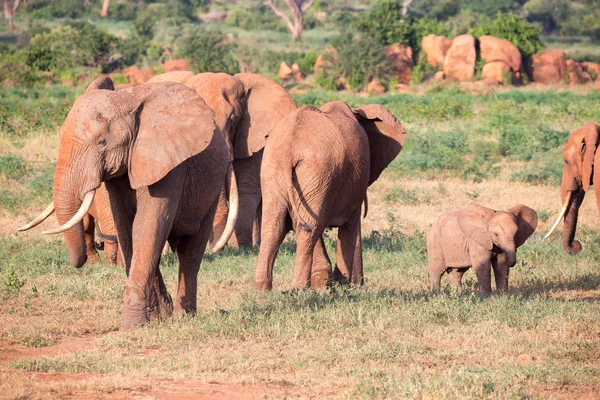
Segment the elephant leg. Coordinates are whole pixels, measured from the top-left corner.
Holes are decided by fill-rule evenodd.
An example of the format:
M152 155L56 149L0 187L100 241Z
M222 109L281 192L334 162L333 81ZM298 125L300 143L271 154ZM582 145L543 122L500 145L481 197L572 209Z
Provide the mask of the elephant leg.
M362 285L363 281L362 252L360 233L360 208L357 215L353 216L348 223L338 228L336 263L334 274L335 279L339 282L350 282L356 284Z
M85 237L85 242L87 258L87 263L99 263L100 259L95 244L95 221L93 216L89 213L83 218L83 222Z
M491 267L489 258L484 260L480 260L472 263L474 269L476 273L480 288L480 292L484 295L488 295L491 294Z
M439 233L437 229L431 229L427 235L427 246L428 268L428 273L431 291L440 291L441 279L447 268L443 253L441 246L441 241Z
M224 186L220 192L216 211L213 224L213 231L211 241L213 243L218 240L222 235L224 231L226 224L228 216L229 210L227 199L226 190Z
M122 264L125 268L126 275L129 276L131 265L133 252L132 243L132 228L135 215L136 203L135 192L130 187L128 179L123 178L119 179L113 179L105 183L107 189L111 200L110 203L112 213L117 231L119 256Z
M118 244L117 242L109 241L105 240L104 244L104 248L105 260L107 262L111 265L117 265L119 260L118 252Z
M177 252L179 264L179 279L176 299L174 311L176 315L191 314L195 314L197 307L197 292L198 274L205 251L207 243L211 233L214 214L217 207L217 201L212 208L204 218L196 235L192 236L182 237L177 246Z
M253 228L253 232L252 236L253 246L260 246L261 223L262 213L262 202L261 202L258 207L254 222Z
M317 224L306 224L302 223L297 225L296 234L296 257L292 282L292 286L295 288L308 288L311 282L311 273L313 262L313 255L316 244L322 236L322 229L318 229Z
M449 282L451 286L458 290L462 289L463 285L462 284L462 278L464 274L467 270L467 268L449 268L448 272L449 278Z
M496 285L496 289L500 292L508 292L508 281L510 268L509 268L506 255L502 253L492 258L492 268L494 272L494 276Z
M158 266L156 270L153 283L153 290L150 291L149 310L149 316L150 320L156 320L167 319L172 315L173 309L173 303L171 297L168 292L161 273Z
M262 158L262 152L258 152L250 157L234 160L233 164L238 186L239 200L239 206L238 219L236 223L234 234L230 240L230 245L234 247L251 247L253 244L253 228L261 198L260 175L260 169Z
M256 289L272 290L272 276L274 263L280 246L290 228L288 224L288 212L285 204L280 204L275 201L267 200L264 204L265 213L262 223L262 237L255 273L254 282Z
M330 280L332 265L326 250L325 244L322 236L321 236L314 247L311 277L311 287L316 288L321 288L326 287Z

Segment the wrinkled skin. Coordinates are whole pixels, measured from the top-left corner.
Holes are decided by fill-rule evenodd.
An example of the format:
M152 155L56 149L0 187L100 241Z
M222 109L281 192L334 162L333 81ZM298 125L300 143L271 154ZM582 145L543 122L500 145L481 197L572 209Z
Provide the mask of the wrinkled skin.
M563 152L563 172L561 184L561 199L564 204L569 196L564 220L564 225L562 233L562 247L568 254L575 255L581 250L581 244L575 238L579 209L584 199L586 192L590 191L590 186L594 184L596 200L600 211L600 181L600 174L593 174L595 165L600 165L598 159L600 155L596 150L598 145L599 135L599 127L591 122L575 131L569 136Z
M266 138L274 126L286 115L296 109L295 102L285 89L271 79L255 74L243 73L233 76L223 73L203 73L195 75L191 72L177 71L156 76L149 82L174 81L182 83L194 89L216 113L216 122L228 143L237 181L239 197L239 212L234 234L228 244L233 247L252 247L260 236L260 231L252 228L260 225L261 181L260 170ZM214 237L218 239L222 235L229 210L227 192L222 191L214 222Z
M497 291L508 291L509 270L516 264L516 251L537 228L537 213L529 207L518 205L505 211L497 211L477 205L472 205L464 209L454 210L444 214L432 225L427 236L428 265L431 290L439 290L441 278L445 272L448 272L451 285L458 288L462 288L462 276L471 266L475 271L480 287L480 291L486 295L491 293L491 272L493 268Z
M118 91L108 90L107 78L98 78L76 102L61 129L59 154L54 180L54 202L59 223L64 224L78 211L85 196L105 182L128 277L124 299L124 316L122 329L127 330L144 323L153 317L170 315L173 306L158 268L161 252L166 241L176 250L179 262L179 280L174 307L175 313L194 313L196 308L197 274L211 230L219 193L225 179L229 162L227 145L214 122L214 113L194 91L183 85L171 82L140 85ZM80 268L87 259L83 222L64 232L72 265Z
M108 193L103 183L96 191L96 195L89 211L83 221L84 227L86 248L87 262L100 262L96 246L96 235L101 239L105 257L105 261L111 265L123 265L118 249L117 232L115 223L112 215ZM96 228L100 229L96 233Z
M326 227L338 227L337 262L333 277L340 282L363 283L361 231L361 204L365 199L368 186L376 180L384 169L399 153L403 145L406 133L401 125L385 107L373 104L352 111L345 102L326 103L321 109L307 106L289 114L273 129L265 148L261 170L261 179L263 198L263 213L260 249L254 281L258 289L272 290L272 272L278 249L288 231L292 229L296 232L297 251L292 285L297 288L326 286L331 277L331 263L325 248L322 235Z

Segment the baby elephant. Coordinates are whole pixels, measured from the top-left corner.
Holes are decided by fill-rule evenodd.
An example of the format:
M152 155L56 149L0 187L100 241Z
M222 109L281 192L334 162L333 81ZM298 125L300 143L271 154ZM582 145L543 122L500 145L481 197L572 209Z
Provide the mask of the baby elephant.
M532 209L524 205L517 205L505 211L497 211L477 205L472 205L466 208L449 211L440 217L431 227L427 236L428 267L431 290L440 289L440 281L444 272L448 272L451 285L458 288L462 287L462 275L472 266L475 270L482 294L491 294L491 283L490 264L494 271L497 291L508 291L509 269L516 264L516 251L535 231L537 224L537 213Z

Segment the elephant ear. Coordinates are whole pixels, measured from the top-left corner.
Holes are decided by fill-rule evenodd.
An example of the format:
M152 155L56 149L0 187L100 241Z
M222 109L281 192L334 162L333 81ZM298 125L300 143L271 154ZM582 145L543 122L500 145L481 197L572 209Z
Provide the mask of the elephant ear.
M536 211L524 205L520 204L508 209L507 211L515 215L517 220L518 230L515 236L515 244L517 248L524 244L527 239L535 232L537 226L538 218Z
M214 113L194 91L186 86L171 82L140 85L137 93L141 106L138 117L139 123L137 134L130 159L129 171L130 185L134 189L154 184L187 159L200 153L216 138L221 136L215 124Z
M241 118L237 126L234 143L234 155L235 159L249 157L264 148L267 137L274 126L287 114L297 109L295 102L286 90L274 81L261 75L248 73L239 73L234 76L243 84L246 99Z
M111 78L106 76L102 76L98 78L97 78L87 87L86 92L87 93L97 90L115 90L113 82Z
M598 144L598 140L600 131L598 126L591 122L582 127L584 140L581 147L583 161L582 170L582 184L584 191L588 191L591 185L595 155Z
M459 211L457 215L458 224L461 230L469 239L487 250L492 250L493 244L488 229L489 220L494 213L494 210L477 205L472 205Z
M406 138L406 132L402 125L392 114L388 109L383 106L376 104L372 104L353 109L353 112L357 120L367 133L370 147L370 171L369 185L376 181L385 168L389 165L402 149Z

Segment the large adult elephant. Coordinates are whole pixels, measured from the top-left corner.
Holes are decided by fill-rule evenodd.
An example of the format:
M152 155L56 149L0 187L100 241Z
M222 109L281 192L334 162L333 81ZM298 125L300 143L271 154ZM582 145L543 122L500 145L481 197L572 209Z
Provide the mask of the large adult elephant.
M156 76L149 82L172 81L183 83L196 91L216 113L216 122L226 138L230 152L230 157L233 162L239 195L239 211L234 233L229 243L232 247L248 247L253 245L253 227L258 214L261 197L260 167L266 139L275 125L286 115L297 108L293 99L286 90L274 81L258 74L242 73L233 76L223 73L202 73L194 75L188 71L177 71ZM224 190L221 195L214 223L214 238L222 237L228 214L228 199ZM218 251L226 243L214 243L213 250Z
M289 114L274 128L265 148L261 171L263 199L263 229L254 282L259 289L272 289L272 272L278 249L289 230L293 229L296 233L296 258L292 285L299 288L325 286L331 277L331 264L324 245L322 234L327 226L338 227L338 235L336 265L333 277L339 281L363 284L361 229L361 204L366 198L367 189L402 149L406 133L399 121L382 105L371 105L352 109L343 101L325 104L319 109L309 106L305 106Z
M575 238L579 209L590 186L594 184L596 200L600 211L600 173L594 173L594 166L600 166L600 154L597 150L600 133L600 128L595 124L590 122L570 135L563 151L564 164L561 185L561 198L563 206L554 224L545 237L550 236L564 216L564 227L562 233L562 242L563 248L568 254L575 255L581 250L581 244Z
M109 89L111 81L107 78L98 78L76 101L62 127L57 166L54 177L54 204L60 227L46 232L50 234L64 232L72 266L81 267L87 260L82 219L88 211L98 189L103 181L108 191L128 278L124 298L124 317L122 329L129 329L159 315L170 315L171 301L158 268L162 249L166 241L177 251L179 266L179 280L174 308L177 313L196 311L197 275L210 233L220 191L228 174L232 198L236 196L226 142L215 123L215 114L195 92L186 86L172 82L147 84L116 91Z

